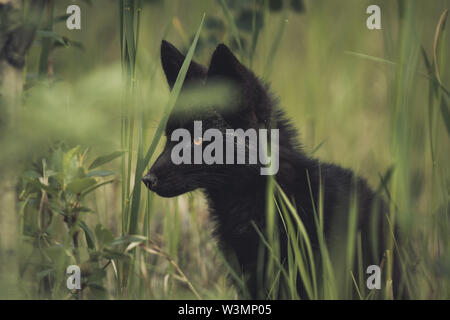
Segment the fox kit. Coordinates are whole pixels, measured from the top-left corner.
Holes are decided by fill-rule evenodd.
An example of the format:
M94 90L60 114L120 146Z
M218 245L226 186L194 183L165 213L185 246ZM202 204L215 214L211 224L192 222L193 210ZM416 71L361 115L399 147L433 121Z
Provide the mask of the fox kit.
M244 274L250 298L265 298L270 289L257 273L264 272L267 256L267 248L261 244L261 235L258 231L266 230L267 183L269 176L260 174L261 163L242 164L220 161L212 163L174 163L172 156L177 143L170 138L176 129L182 128L191 134L192 139L187 144L188 154L197 146L207 147L205 141L195 136L194 121L201 121L203 130L213 128L225 136L229 129L256 130L265 129L272 130L276 129L279 136L277 143L279 167L273 176L277 184L294 205L309 237L316 261L318 283L324 281L320 266L320 237L322 233L330 256L337 269L345 264L348 232L352 207L356 212L354 248L360 238L362 256L355 253L354 261L362 258L364 277L368 266L382 264L385 247L383 240L387 226L385 206L364 180L349 170L308 157L298 143L296 131L287 119L264 83L260 80L236 58L226 45L220 44L214 51L208 68L193 61L190 63L179 99L170 116L165 130L167 141L164 149L143 179L148 188L163 197L174 197L198 189L202 190L207 200L211 216L216 222L216 234L220 247L226 255L234 255L239 270ZM213 84L220 81L229 84L232 91L227 97L225 106L217 107L222 101L210 101L201 108L185 108L177 106L183 103L183 93L192 87L208 93ZM162 64L169 86L173 87L185 57L170 43L163 41L161 47ZM285 266L289 254L287 243L289 239L281 217L277 216L277 228L280 242L279 262ZM301 277L296 276L297 290L300 298L309 298ZM321 225L317 222L320 206L322 211ZM358 267L351 267L356 280ZM234 144L244 144L248 150L248 141L241 141ZM347 269L344 273L347 277L351 271ZM264 252L266 259L259 259ZM378 246L372 245L375 238Z

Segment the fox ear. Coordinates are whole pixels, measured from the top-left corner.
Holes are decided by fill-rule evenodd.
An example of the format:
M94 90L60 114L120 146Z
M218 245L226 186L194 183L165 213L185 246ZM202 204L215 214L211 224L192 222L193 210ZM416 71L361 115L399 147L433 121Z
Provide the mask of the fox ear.
M218 77L230 80L239 82L244 80L246 76L249 71L238 60L227 46L223 44L219 44L215 50L212 56L208 73L208 78L213 78Z
M170 43L164 40L163 40L161 44L161 56L162 66L166 76L169 85L172 90L179 72L184 61L185 57L183 54ZM184 83L194 80L202 80L206 78L207 71L205 67L193 61L192 60L188 69Z
M220 43L215 50L212 56L208 72L207 81L218 79L230 81L237 86L238 90L235 105L229 106L228 110L221 110L222 115L228 123L236 128L248 128L253 127L255 128L268 125L271 114L271 108L272 102L268 92L264 84L248 69L242 64L237 59L226 45Z

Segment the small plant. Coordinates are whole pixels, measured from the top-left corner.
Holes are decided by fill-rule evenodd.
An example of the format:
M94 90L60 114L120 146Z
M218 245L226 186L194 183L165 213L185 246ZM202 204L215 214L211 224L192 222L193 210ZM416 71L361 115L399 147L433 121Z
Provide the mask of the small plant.
M80 266L82 273L82 290L73 293L75 297L80 298L85 288L89 288L89 295L96 298L104 297L106 291L101 284L106 275L105 268L110 264L112 259L126 259L130 258L122 250L118 250L117 246L124 243L127 239L114 239L112 232L102 225L97 223L94 234L89 228L86 220L90 214L94 213L94 209L88 206L88 196L101 187L116 181L113 171L97 169L118 157L122 156L122 152L117 152L97 158L87 166L87 151L78 146L67 151L60 147L54 149L31 169L24 172L20 179L20 193L19 197L20 215L20 232L26 242L32 244L32 250L21 263L20 273L22 278L27 274L30 268L35 268L37 279L31 279L33 283L37 284L37 290L40 297L60 297L60 289L65 288L64 284L66 278L64 273L67 267L74 264ZM84 235L85 242L81 239ZM106 261L102 267L102 261Z

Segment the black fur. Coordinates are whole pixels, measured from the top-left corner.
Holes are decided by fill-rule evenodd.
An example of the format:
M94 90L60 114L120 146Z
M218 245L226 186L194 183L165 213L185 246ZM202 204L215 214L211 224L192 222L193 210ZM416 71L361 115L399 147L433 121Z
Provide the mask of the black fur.
M164 150L148 173L158 182L153 185L144 180L150 189L165 197L172 197L201 188L207 198L211 214L217 223L216 233L224 252L232 252L236 255L239 266L247 277L248 289L252 298L264 298L268 289L257 281L258 256L260 240L253 223L261 230L265 230L266 194L267 176L261 176L257 165L175 165L171 162L170 152L175 143L170 141L171 132L177 128L186 128L192 131L193 120L202 120L205 127L219 128L223 133L226 128L278 128L280 133L279 170L276 176L276 181L296 206L316 252L319 246L313 204L318 208L319 185L323 185L324 227L327 244L333 261L345 262L340 255L346 251L339 246L347 241L348 216L352 195L357 194L358 230L361 234L364 257L364 268L373 264L379 265L383 257L383 230L386 226L384 205L370 188L365 180L355 175L352 171L308 157L298 143L296 131L286 118L266 86L250 71L240 63L226 46L221 43L214 52L208 69L194 62L190 66L184 85L183 92L188 86L204 88L207 93L209 84L221 80L234 85L237 89L227 104L227 108L215 108L214 103L202 109L188 109L175 106L166 128L167 142ZM162 63L169 85L173 86L184 57L176 48L164 40L161 47ZM281 261L286 259L286 235L279 222ZM380 241L377 249L369 246L371 236ZM298 285L299 294L305 299L305 292L300 279ZM374 221L379 226L371 229ZM373 210L375 202L379 209ZM308 180L311 186L312 198L310 191ZM181 96L179 103L184 102Z

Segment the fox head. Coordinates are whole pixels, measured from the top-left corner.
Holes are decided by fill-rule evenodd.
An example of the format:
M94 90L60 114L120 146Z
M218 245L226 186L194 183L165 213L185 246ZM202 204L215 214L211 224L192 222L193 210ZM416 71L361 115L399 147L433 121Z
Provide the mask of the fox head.
M194 160L194 148L207 148L204 137L195 130L194 123L201 121L203 131L213 128L218 130L225 138L228 129L269 129L273 103L268 90L256 76L242 64L238 60L226 45L220 43L215 50L210 61L209 68L192 61L189 67L177 102L170 115L166 126L165 133L167 139L164 149L143 179L144 184L151 190L164 197L172 197L198 189L207 189L222 188L228 184L232 185L233 177L243 178L250 176L254 179L259 173L260 164L246 164L204 163L198 164L174 163L172 155L179 142L171 140L177 129L184 129L190 133L191 140L184 142L183 151L191 153ZM162 66L170 88L173 88L184 60L185 56L170 43L162 40L161 49L161 56ZM218 85L226 88L226 94L208 96ZM248 150L248 142L244 139L243 144Z

